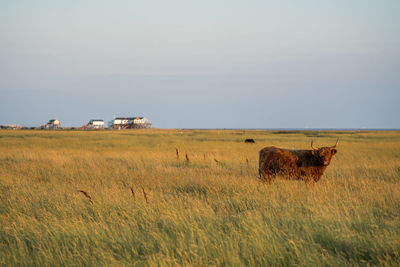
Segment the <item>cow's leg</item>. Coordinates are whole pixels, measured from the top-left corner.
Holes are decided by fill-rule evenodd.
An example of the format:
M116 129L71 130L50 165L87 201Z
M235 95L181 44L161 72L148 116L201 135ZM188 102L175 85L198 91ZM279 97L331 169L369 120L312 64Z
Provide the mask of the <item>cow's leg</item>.
M275 174L272 167L272 162L269 162L265 169L264 170L264 181L268 183L270 183L274 180L272 179L275 178Z
M270 165L265 163L270 161L268 161L268 158L266 158L262 155L260 153L259 164L259 178L264 181L267 181L269 178L268 165Z
M268 167L263 166L262 170L261 167L259 171L260 177L260 179L266 182L270 182L270 172L268 168Z
M264 178L264 164L261 160L260 158L259 169L259 177L262 181Z
M267 168L265 171L264 177L264 181L268 183L271 183L272 181L271 175L269 170Z
M265 182L271 183L271 175L270 168L270 164L269 164L266 166L264 162L261 162L259 168L259 178Z
M307 176L303 178L305 179L304 180L306 184L312 188L312 186L313 188L316 182L313 177Z
M313 177L314 184L315 183L317 183L320 179L322 177L318 176L320 177Z

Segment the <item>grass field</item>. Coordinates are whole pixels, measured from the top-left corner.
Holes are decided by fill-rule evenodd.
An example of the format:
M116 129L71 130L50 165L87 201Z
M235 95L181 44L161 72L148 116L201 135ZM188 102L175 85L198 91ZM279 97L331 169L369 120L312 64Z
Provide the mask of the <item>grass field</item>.
M142 130L109 131L0 131L0 265L9 266L99 266L104 265L173 266L177 265L190 266L214 265L237 266L337 266L356 265L400 266L400 132L304 131L299 132L234 130L168 130L146 129ZM309 149L311 138L317 146L333 145L339 136L338 151L321 180L313 186L303 182L278 179L270 186L258 180L258 152L262 147L272 145L290 148ZM256 144L244 144L244 138L255 138ZM77 190L86 191L91 199ZM176 147L180 153L177 160Z

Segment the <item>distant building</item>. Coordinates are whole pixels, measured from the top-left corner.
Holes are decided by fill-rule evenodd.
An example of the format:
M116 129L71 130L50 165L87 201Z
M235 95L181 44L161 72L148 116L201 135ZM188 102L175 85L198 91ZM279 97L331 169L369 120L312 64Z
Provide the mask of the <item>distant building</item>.
M52 120L48 120L50 121L46 123L47 124L41 126L42 129L57 129L61 128L61 123L58 119L54 119Z
M21 129L22 127L19 125L0 125L0 129L13 129L13 130L17 129Z
M104 120L90 120L89 122L89 126L94 129L100 129L104 128Z
M146 128L151 126L152 125L150 121L147 118L143 117L117 117L112 120L109 125L111 127L109 128L120 129L139 128Z
M94 120L90 120L89 123L81 127L80 129L103 129L104 127L104 120L100 120L92 119Z

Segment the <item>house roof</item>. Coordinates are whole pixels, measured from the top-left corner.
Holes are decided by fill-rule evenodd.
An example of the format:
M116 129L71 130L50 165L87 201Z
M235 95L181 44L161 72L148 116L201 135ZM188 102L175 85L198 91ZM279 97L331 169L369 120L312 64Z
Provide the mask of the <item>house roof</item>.
M145 117L118 117L113 120L131 120L138 119L142 119Z

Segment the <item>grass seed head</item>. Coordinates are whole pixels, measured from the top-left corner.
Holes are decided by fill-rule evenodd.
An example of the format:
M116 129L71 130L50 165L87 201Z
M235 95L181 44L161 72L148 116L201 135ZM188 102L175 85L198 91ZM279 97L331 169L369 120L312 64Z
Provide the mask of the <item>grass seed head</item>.
M87 193L87 192L82 190L78 190L78 192L82 193L89 201L92 205L93 203L91 196Z

